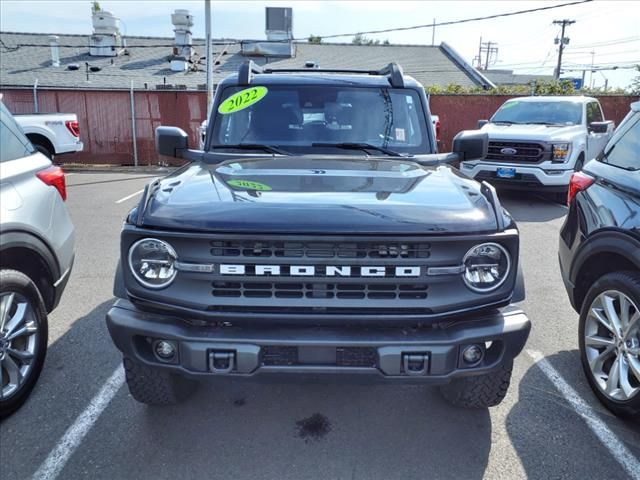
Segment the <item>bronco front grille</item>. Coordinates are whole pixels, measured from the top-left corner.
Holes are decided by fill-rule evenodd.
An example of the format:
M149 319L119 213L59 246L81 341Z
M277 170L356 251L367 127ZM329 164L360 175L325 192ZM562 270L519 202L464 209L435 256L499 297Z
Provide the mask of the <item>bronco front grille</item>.
M511 142L489 141L488 153L485 158L488 160L517 163L538 163L544 161L547 157L544 145L537 143L515 142Z
M249 241L231 240L229 241L212 241L210 251L213 256L230 257L258 257L326 259L339 258L348 259L371 258L429 258L431 247L430 243L398 242L308 242L286 241Z
M261 298L266 299L345 299L356 300L361 299L392 300L396 299L407 300L419 300L427 298L428 285L423 283L398 284L342 283L268 282L214 282L212 293L213 297L240 297L257 299Z
M459 269L466 252L478 243L494 241L504 245L510 252L514 261L517 257L517 236L513 233L494 235L486 232L469 235L445 235L445 229L432 225L426 235L389 235L355 234L351 235L241 234L218 234L174 233L165 237L174 248L181 262L209 267L198 270L181 269L172 284L166 289L149 292L134 281L129 285L132 296L170 304L174 302L212 317L223 318L227 315L237 321L253 317L264 320L302 321L333 316L352 316L357 320L399 316L437 316L503 300L509 293L510 283L492 294L478 295L466 287ZM419 222L420 218L406 217L406 222ZM125 256L129 244L125 244Z

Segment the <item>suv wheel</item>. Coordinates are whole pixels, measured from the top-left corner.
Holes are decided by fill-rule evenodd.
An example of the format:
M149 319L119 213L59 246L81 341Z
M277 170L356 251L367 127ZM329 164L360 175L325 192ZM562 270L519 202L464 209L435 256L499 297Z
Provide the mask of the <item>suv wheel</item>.
M125 371L127 384L130 392L134 399L144 404L165 406L177 404L188 398L195 389L196 382L162 370L151 368L146 365L127 357L123 357L123 364Z
M41 296L36 286L30 278L20 272L12 270L0 270L0 419L10 415L24 403L34 386L41 372L46 354L48 331L46 310Z
M455 379L448 384L440 387L441 392L445 399L454 406L466 408L481 409L495 406L501 403L507 393L510 383L513 365L512 361L499 366L498 368L491 372L486 374Z
M605 275L594 283L587 295L581 311L579 328L581 361L590 385L601 402L613 413L624 416L633 416L640 415L640 272L617 272Z

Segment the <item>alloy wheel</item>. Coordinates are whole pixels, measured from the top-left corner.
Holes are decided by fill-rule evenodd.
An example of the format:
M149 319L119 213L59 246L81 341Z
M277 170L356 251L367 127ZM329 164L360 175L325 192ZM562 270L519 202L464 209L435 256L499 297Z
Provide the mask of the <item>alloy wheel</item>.
M601 293L594 299L590 307L585 321L584 338L585 354L592 375L601 392L612 400L621 401L627 401L637 395L640 391L640 309L628 296L621 292L614 290L609 290Z
M0 296L0 400L5 400L17 393L27 380L33 369L38 342L39 332L38 325L33 307L26 297L16 292L2 292Z

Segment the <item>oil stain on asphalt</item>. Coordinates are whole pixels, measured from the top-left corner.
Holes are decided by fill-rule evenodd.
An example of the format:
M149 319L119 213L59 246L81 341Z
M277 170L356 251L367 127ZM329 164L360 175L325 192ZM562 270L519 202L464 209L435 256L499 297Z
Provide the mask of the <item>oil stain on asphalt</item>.
M309 417L303 419L296 422L297 430L298 428L297 436L302 439L307 443L311 440L315 441L319 440L331 431L331 424L327 417L319 413L315 413Z

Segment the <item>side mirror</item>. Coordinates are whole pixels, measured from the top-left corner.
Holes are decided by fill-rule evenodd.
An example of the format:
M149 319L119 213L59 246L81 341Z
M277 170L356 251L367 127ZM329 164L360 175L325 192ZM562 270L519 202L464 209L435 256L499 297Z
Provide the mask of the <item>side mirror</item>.
M477 124L477 128L479 129L483 127L485 125L489 123L489 120L483 119L482 120L478 120Z
M161 155L178 158L182 158L184 153L188 150L188 134L178 127L164 126L156 127L155 137L156 151Z
M613 122L609 121L603 121L601 122L593 122L589 124L589 131L595 133L607 133L609 125Z
M452 152L458 154L461 161L485 158L488 152L488 144L489 142L487 133L482 133L478 131L469 130L460 132L454 137L452 145Z

